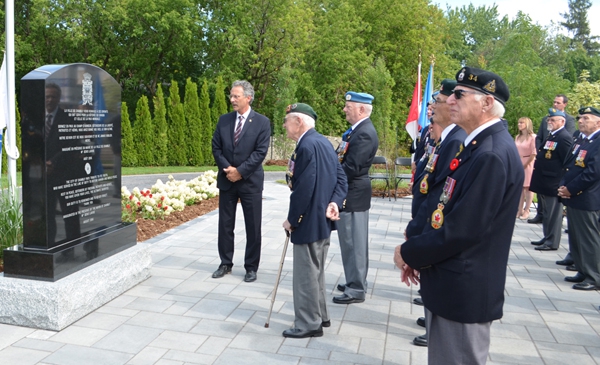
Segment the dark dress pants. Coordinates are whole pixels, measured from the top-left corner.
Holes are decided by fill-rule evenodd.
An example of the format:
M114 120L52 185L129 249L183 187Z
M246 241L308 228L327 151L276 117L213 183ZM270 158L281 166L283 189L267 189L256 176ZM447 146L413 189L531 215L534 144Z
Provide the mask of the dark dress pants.
M246 271L257 271L259 265L261 249L261 230L262 208L262 191L254 192L250 193L240 192L238 184L234 184L229 190L220 190L219 203L218 249L222 265L233 266L234 245L235 247L234 234L236 214L238 198L241 203L244 216L246 234L245 267Z

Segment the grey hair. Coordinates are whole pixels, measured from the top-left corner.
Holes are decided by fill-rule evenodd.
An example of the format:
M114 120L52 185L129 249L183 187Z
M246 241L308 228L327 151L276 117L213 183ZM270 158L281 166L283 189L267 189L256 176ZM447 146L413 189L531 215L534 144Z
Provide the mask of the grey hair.
M252 84L245 80L237 80L233 82L232 87L233 88L238 86L243 88L244 96L248 97L249 96L251 97L250 104L253 102L254 98L254 90Z
M366 117L370 117L373 109L373 105L371 104L363 104L366 116Z
M315 126L315 119L305 114L301 113L292 112L287 115L300 118L302 120L303 124L309 128L314 128Z
M494 98L494 102L492 107L489 112L491 115L502 119L505 113L505 109L504 105ZM475 100L479 101L485 96L493 96L491 95L477 92L477 93L473 94L475 95Z

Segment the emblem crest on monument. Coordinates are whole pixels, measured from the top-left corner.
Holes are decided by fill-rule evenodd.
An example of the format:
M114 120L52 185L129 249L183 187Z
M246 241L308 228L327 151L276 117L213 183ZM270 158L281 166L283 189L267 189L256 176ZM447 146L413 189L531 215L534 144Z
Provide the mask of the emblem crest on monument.
M91 74L87 73L87 72L83 74L82 87L82 105L93 105L93 92L92 88L93 82L91 79Z

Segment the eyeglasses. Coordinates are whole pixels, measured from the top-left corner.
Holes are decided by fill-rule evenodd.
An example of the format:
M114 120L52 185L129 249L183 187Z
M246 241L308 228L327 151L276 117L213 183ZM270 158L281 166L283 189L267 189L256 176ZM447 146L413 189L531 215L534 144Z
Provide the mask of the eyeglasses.
M453 94L457 100L460 100L464 95L465 94L470 94L468 93L479 95L484 95L481 93L473 91L469 91L462 89L454 89L453 92Z
M238 95L232 94L228 97L230 97L230 99L235 99L235 100L239 99L243 97L243 95Z

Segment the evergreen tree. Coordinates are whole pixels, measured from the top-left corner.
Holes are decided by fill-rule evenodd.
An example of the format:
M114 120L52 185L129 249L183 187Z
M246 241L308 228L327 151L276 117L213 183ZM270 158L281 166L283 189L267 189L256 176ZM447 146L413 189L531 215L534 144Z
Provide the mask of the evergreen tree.
M155 148L153 134L154 130L152 125L152 121L148 103L148 99L144 94L138 101L136 107L136 118L133 130L135 148L137 152L137 156L138 166L150 166L155 165L154 156L153 152Z
M166 108L164 95L161 84L157 84L157 88L156 95L153 99L154 103L154 122L155 138L156 142L154 151L155 155L155 161L158 166L168 166L168 149L169 141L167 133Z
M588 11L592 4L590 0L569 0L569 12L560 14L566 21L559 23L564 27L573 35L573 42L582 44L586 51L591 55L597 54L600 49L600 44L596 41L599 37L595 36L591 36L589 24L587 16Z
M213 105L211 109L211 115L213 119L213 125L216 127L220 116L227 113L227 106L225 90L223 79L221 76L218 76L215 88L215 95Z
M185 119L187 123L187 131L186 135L187 145L187 157L188 165L195 166L201 166L204 161L204 156L202 148L202 122L200 118L200 115L197 84L191 81L191 78L187 78L186 83L184 101L184 105Z
M211 166L215 164L213 155L212 154L212 136L215 130L215 126L211 118L210 101L208 82L204 78L202 85L200 97L199 106L201 125L201 136L200 143L202 150L204 159L203 164Z
M121 150L122 166L127 167L132 167L137 165L137 154L136 149L134 143L133 133L126 103L122 101L121 114L121 143L122 145Z
M168 151L168 161L170 166L186 166L186 151L187 153L186 143L185 118L184 109L180 99L178 84L174 79L169 90L168 109L167 109L169 118L168 131L169 148Z

